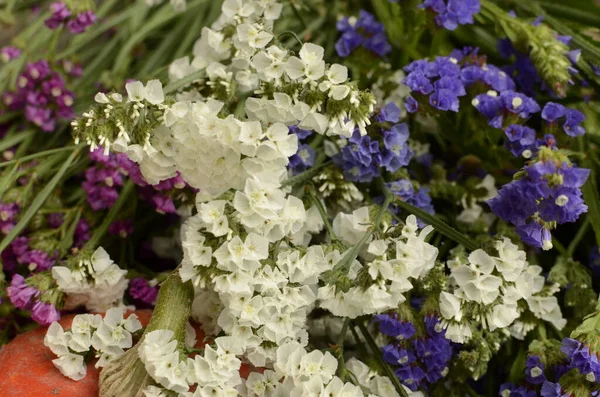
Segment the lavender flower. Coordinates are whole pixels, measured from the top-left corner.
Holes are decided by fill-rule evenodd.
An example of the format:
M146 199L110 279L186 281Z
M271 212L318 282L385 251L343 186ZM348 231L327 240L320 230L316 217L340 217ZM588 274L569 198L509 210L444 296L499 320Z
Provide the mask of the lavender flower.
M56 307L53 304L41 301L37 301L33 306L32 311L32 319L42 325L46 326L51 324L56 321L60 320L60 314Z
M64 2L56 2L51 4L50 8L53 14L44 22L49 29L55 30L62 25L66 25L70 32L74 34L78 34L84 32L87 28L95 23L97 18L95 14L90 10L79 13L73 18L71 18L72 12Z
M22 54L21 50L13 46L5 46L1 48L0 49L0 59L5 63L17 58Z
M33 305L33 299L39 295L39 291L36 289L27 285L25 280L20 274L15 274L11 281L11 285L7 289L7 293L10 300L14 306L18 308L23 310L30 309Z
M58 119L70 119L74 117L73 105L74 101L74 93L67 89L64 79L56 72L51 69L49 63L43 60L33 63L29 63L17 79L17 90L4 92L2 99L10 111L23 110L27 120L39 127L44 131L49 132L54 130Z
M15 203L4 203L0 202L0 232L6 235L13 229L17 222L17 216L20 210L19 206Z

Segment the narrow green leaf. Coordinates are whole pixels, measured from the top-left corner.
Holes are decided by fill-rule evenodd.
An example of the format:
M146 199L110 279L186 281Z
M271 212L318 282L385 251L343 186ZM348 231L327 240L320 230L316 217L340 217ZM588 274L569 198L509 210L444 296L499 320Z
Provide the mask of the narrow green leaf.
M469 250L473 251L479 248L469 237L459 232L437 217L428 213L401 200L396 200L394 204L419 218L424 222L434 227L434 229L440 233L462 245Z
M78 148L72 152L55 175L39 193L27 209L19 221L9 233L0 243L0 253L2 253L8 246L25 228L49 196L54 190L78 154L80 149Z
M357 324L373 355L379 363L386 375L394 385L394 386L399 395L403 397L408 397L407 393L404 389L399 380L393 371L390 367L388 363L383 360L381 351L367 329L363 323L357 322Z
M65 236L61 241L58 247L61 254L64 255L67 251L73 244L74 236L75 231L81 217L81 209L77 211L77 212Z
M597 174L594 165L591 161L586 161L584 165L590 168L591 172L587 182L582 188L584 200L588 208L588 216L596 238L596 243L600 248L600 197L596 180Z
M7 138L3 138L0 142L0 152L8 149L24 141L34 134L34 131L28 131L26 132L20 132L14 135Z
M20 163L31 160L37 158L42 157L63 151L75 150L79 146L74 145L70 146L62 147L35 153L8 161L0 163L0 168L6 167L13 164Z
M205 70L201 69L183 78L173 82L167 85L164 89L164 93L167 94L175 93L175 92L184 87L185 87L196 80L203 78L205 75Z
M19 165L19 163L15 163L13 167L11 169L0 181L0 197L2 197L5 192L14 182L15 178Z

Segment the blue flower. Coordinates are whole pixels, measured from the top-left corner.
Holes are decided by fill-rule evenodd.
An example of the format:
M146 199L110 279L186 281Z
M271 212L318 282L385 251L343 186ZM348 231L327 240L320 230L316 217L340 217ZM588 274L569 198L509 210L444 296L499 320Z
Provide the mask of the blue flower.
M406 110L410 113L414 113L418 111L419 107L418 103L412 96L408 96L405 101L404 104Z
M375 315L375 321L377 321L379 325L380 332L386 335L397 339L398 340L410 339L414 335L416 331L414 326L412 323L405 321L400 321L396 318L390 315L386 314Z
M384 166L388 171L393 172L397 171L401 167L408 165L413 155L413 153L409 147L408 143L409 133L407 123L395 124L390 131L384 131L384 150L382 151L381 162L381 166Z
M566 397L570 396L570 394L562 391L562 389L559 383L555 383L547 381L544 381L544 382L541 389L540 394L541 397Z
M400 179L386 184L390 192L409 204L410 204L425 211L430 214L434 214L435 212L431 199L428 188L422 187L416 192L410 180L406 179ZM390 206L390 210L396 213L400 212L399 207L393 205ZM419 226L422 227L425 225L421 220L418 220Z
M288 167L292 170L293 174L297 174L302 172L313 166L315 161L316 155L316 151L311 147L307 144L299 144L297 153L290 157Z
M301 129L297 126L293 125L295 126L292 126L288 127L289 131L297 136L299 140L303 140L307 138L312 135L313 131L311 130L305 130Z
M540 357L535 355L529 355L526 360L526 366L525 370L526 380L531 384L539 385L543 383L546 379L544 375L545 368L545 364L541 362Z
M402 366L394 372L401 382L409 388L415 392L418 388L420 383L425 378L425 374L423 370L418 366Z
M577 110L567 108L562 105L552 102L548 102L542 111L542 118L551 123L558 122L561 118L565 117L565 121L563 124L563 129L567 135L575 137L585 134L585 129L580 125L585 119L585 115L581 112Z
M598 247L599 246L594 246L590 252L589 261L588 265L592 271L596 276L600 276L600 251Z
M396 123L400 120L401 111L395 103L389 102L382 108L376 118L377 122L385 122Z
M375 19L374 15L361 9L359 19L351 19L346 17L337 22L336 27L342 34L335 45L336 50L339 56L343 57L347 57L356 49L361 46L367 50L382 57L390 53L392 48L387 39L384 26Z
M373 140L368 136L361 136L359 132L355 131L349 141L348 145L342 149L340 153L333 159L342 170L346 179L353 182L368 182L380 175L379 167L381 160L381 155L378 142Z
M504 132L508 139L506 142L506 146L516 158L522 156L525 149L530 151L528 158L535 154L537 152L536 143L536 131L528 127L517 124L512 124L505 129Z
M397 346L393 344L389 344L382 348L382 358L388 363L393 365L397 365L404 366L409 365L415 361L415 357L413 353Z
M449 30L455 30L460 25L469 24L473 24L473 15L477 14L480 10L480 4L479 0L426 0L418 7L430 9L438 14L435 19L437 24Z

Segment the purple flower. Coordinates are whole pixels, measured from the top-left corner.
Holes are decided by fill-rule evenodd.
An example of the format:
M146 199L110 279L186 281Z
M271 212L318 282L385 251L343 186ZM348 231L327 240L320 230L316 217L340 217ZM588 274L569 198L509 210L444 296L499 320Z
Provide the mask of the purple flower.
M389 172L396 172L401 167L408 165L413 155L413 153L408 144L409 133L407 124L405 123L395 125L388 131L384 131L384 148L381 154L381 166L384 166Z
M293 174L298 174L304 171L313 166L315 161L316 155L316 151L311 147L307 144L300 143L298 146L298 150L296 154L292 155L289 159L288 169L289 168L291 169Z
M540 397L569 397L570 394L563 391L559 383L555 383L547 381L544 381L540 393Z
M437 24L449 30L455 30L459 25L469 24L473 24L473 16L479 12L480 8L480 4L479 0L426 0L418 7L429 9L438 14L435 19Z
M416 359L413 353L408 351L393 344L389 344L382 348L382 358L388 363L393 365L397 365L404 366L409 365Z
M16 308L23 309L23 310L30 309L33 304L32 299L39 295L39 291L36 289L27 285L25 280L20 274L15 274L11 281L11 285L7 289L7 294L10 300Z
M88 222L84 219L80 219L75 229L73 246L79 248L83 247L84 243L92 238L91 228Z
M69 10L64 2L55 2L50 5L50 9L52 14L46 21L45 19L45 24L48 28L53 30L57 28L66 20L71 16L71 11Z
M379 122L385 122L396 123L400 120L401 111L395 103L389 101L385 106L381 108L380 112L375 119Z
M303 140L307 138L312 135L313 131L311 130L305 130L301 129L297 126L294 125L289 127L289 132L294 134L297 135L297 136L299 140Z
M543 119L551 123L565 116L566 112L566 108L562 105L552 102L548 102L544 107L541 114L542 118Z
M407 179L403 179L392 182L386 184L391 193L395 195L405 202L423 210L430 214L434 214L435 212L431 199L428 188L423 187L418 190L415 190L411 181ZM390 210L396 213L400 212L399 206L391 205ZM422 221L418 219L419 224L421 227L425 225Z
M545 368L545 364L541 361L539 356L529 355L526 360L526 364L525 373L527 382L531 384L539 385L546 381L544 374Z
M20 262L27 265L31 271L35 271L37 272L47 270L51 268L57 261L46 252L38 249L28 251L19 258Z
M421 381L425 378L425 374L423 370L418 366L403 366L395 371L395 375L399 378L402 383L415 392L417 390Z
M52 228L57 228L61 226L64 220L64 214L62 213L53 213L48 216L48 226Z
M0 202L0 232L6 235L13 229L17 222L17 216L20 210L19 206L15 203L4 203Z
M563 128L566 134L573 137L578 136L585 134L585 129L578 124L582 123L585 119L585 115L581 112L577 110L573 109L567 109L566 114L566 120L564 124L563 123Z
M410 339L414 335L416 331L412 323L405 321L400 321L396 318L390 315L386 314L375 315L375 321L377 321L381 332L386 335L397 339L398 340Z
M32 312L32 319L42 325L49 325L53 322L60 320L60 313L53 304L45 302L39 301L33 305Z
M1 48L0 49L0 59L4 62L8 62L19 57L21 54L21 50L13 46L5 46Z
M368 182L380 175L379 165L381 159L381 155L378 142L373 140L368 136L361 136L359 132L355 131L349 141L348 145L341 150L341 151L334 159L340 168L342 168L345 178L354 182Z
M71 33L78 34L84 32L87 28L95 23L97 18L95 14L91 11L84 11L86 12L79 13L75 19L72 19L67 22L67 26Z
M151 286L147 280L143 278L135 278L130 281L129 292L132 298L143 302L152 306L156 301L158 293L158 288Z
M506 142L506 146L515 157L521 157L526 150L529 150L529 155L526 157L529 158L535 155L537 151L536 144L536 131L528 127L517 124L512 124L505 129L504 132L508 139Z
M419 107L418 103L412 96L408 96L405 101L404 104L406 110L410 113L414 113L418 111Z
M388 42L383 24L377 21L373 15L367 11L361 10L360 15L358 19L343 18L336 24L337 30L342 33L335 45L336 50L339 56L346 57L359 47L362 47L380 57L384 57L391 52L391 46Z
M134 229L133 225L133 221L130 219L126 219L124 220L118 220L111 223L108 230L110 234L118 236L122 238L125 238L132 234Z

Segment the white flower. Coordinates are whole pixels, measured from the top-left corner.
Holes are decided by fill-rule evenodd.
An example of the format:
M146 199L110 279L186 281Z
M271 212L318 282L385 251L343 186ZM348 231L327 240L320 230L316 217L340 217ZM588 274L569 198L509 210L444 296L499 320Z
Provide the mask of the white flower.
M440 292L440 309L441 313L444 318L449 320L454 319L459 322L461 321L463 313L462 312L460 299L454 295L444 291Z
M305 77L305 82L318 80L324 75L325 69L325 63L323 60L324 51L323 47L310 43L305 43L299 53L300 58L294 57L289 58L286 64L286 72L291 79L296 80Z
M164 101L164 93L162 87L162 83L158 80L149 80L145 86L140 81L131 82L126 84L126 88L128 95L129 100L132 102L140 102L145 100L150 103L154 105L158 105Z
M268 32L263 30L261 25L255 23L253 24L242 24L237 26L237 36L240 41L248 43L249 46L253 48L263 48L272 40L273 36L272 34Z
M494 306L492 312L489 317L488 322L489 331L493 331L498 328L505 328L511 325L519 316L516 304L499 304Z
M51 361L60 371L64 376L68 377L73 380L78 381L82 379L86 376L87 372L87 368L84 362L83 356L76 354L66 353L58 358Z
M45 336L44 341L45 346L49 347L52 352L58 356L68 354L68 346L69 334L64 332L64 330L61 325L57 322L53 322L49 327L47 331Z
M478 249L470 254L468 258L470 264L466 265L461 265L452 270L452 276L464 292L466 297L470 300L481 303L488 304L492 303L500 293L499 289L502 283L502 279L491 274L495 265L493 258L488 255L485 251Z

